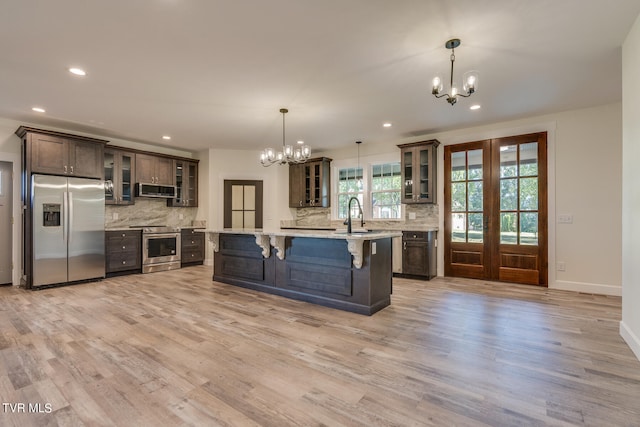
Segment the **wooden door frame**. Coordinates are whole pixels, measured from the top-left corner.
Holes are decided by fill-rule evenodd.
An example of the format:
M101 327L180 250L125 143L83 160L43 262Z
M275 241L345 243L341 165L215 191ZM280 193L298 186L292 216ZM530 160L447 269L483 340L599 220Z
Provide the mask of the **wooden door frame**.
M500 197L492 197L485 191L483 195L483 211L485 220L482 270L468 269L463 277L524 283L543 286L548 286L549 281L548 272L549 241L548 166L547 152L548 148L548 132L539 132L484 140L446 146L444 156L444 240L444 266L445 276L453 276L451 234L452 230L451 209L451 153L458 151L466 151L482 148L489 151L490 161L484 168L489 176L483 176L483 183L487 184L487 178L492 189L500 189L500 146L518 144L536 141L538 145L538 227L538 246L500 244ZM513 255L526 259L529 253L537 258L538 275L536 279L516 269L510 269L501 262L510 257L509 247L514 248ZM464 251L464 243L455 243L461 246ZM485 151L483 159L488 158ZM452 150L453 146L459 150Z
M249 186L255 186L255 204L256 208L255 223L255 228L263 228L263 181L259 180L228 180L224 179L223 220L223 224L224 228L231 228L232 226L231 204L232 196L232 186L236 185Z

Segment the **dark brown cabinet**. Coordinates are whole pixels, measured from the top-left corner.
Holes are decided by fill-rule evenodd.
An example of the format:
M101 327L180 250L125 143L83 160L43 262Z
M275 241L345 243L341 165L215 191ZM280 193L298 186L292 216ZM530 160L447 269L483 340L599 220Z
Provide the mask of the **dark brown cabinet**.
M105 241L106 267L106 273L108 274L129 272L127 273L140 273L142 270L142 253L141 249L142 239L142 230L126 230L124 231L107 231Z
M136 154L136 183L168 185L168 186L175 185L174 160L169 157L164 157L145 154Z
M28 173L35 173L68 176L104 179L103 163L104 147L107 141L66 134L58 132L24 127L20 127L15 133L23 139L25 150L25 162Z
M300 207L330 207L330 165L331 159L323 157L308 160L307 162L300 164L293 164L289 165L289 206L293 208Z
M436 236L436 231L403 231L402 244L402 276L418 277L428 280L436 276L437 272L436 267L436 250L435 246Z
M167 201L167 206L178 207L198 207L198 165L196 162L192 162L181 160L173 160L174 167L175 181L176 188L177 186L176 198Z
M437 187L436 183L437 171L437 148L440 142L434 139L434 140L397 145L401 150L402 187L401 194L402 203L408 204L423 203L436 203L436 197Z
M105 193L105 204L118 205L130 205L135 203L134 195L135 165L135 154L127 151L109 148L105 148L104 155L104 178L106 182L111 184L106 186Z
M181 229L181 264L182 266L203 264L205 256L205 241L203 232L192 229Z

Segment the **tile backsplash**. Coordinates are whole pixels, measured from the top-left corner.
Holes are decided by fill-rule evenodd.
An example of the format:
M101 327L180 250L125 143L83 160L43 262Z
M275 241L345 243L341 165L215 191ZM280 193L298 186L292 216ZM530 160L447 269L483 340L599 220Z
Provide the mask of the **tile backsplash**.
M195 220L198 208L196 207L166 207L166 199L142 198L136 198L134 205L121 206L115 205L105 205L105 228L118 228L143 225L152 225L156 226L163 225L177 227L185 227L192 226Z
M438 205L428 204L411 204L409 205L404 205L404 212L405 218L402 220L370 220L365 224L365 228L378 229L401 230L419 230L425 228L438 228L439 224L439 214ZM296 219L292 221L282 221L281 226L323 227L327 227L340 228L344 227L342 220L330 220L331 208L296 208ZM415 214L415 219L407 219L414 216ZM356 220L355 224L360 224Z

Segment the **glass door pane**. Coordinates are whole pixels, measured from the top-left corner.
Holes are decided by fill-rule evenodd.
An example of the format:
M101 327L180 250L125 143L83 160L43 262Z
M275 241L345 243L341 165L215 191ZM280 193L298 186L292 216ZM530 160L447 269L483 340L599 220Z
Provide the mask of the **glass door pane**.
M111 202L115 201L114 175L115 167L115 154L112 152L104 152L104 169L105 181L110 181L112 185L110 186L105 186L105 202Z
M420 188L419 199L428 199L430 195L429 192L429 170L430 166L429 161L430 153L430 149L423 149L419 151L419 182Z
M452 229L451 242L483 243L484 239L484 195L483 180L484 176L483 169L483 150L462 151L451 153L451 195Z
M132 188L133 190L132 175L132 168L133 160L131 156L127 155L122 155L121 164L121 183L122 201L127 202L131 202L133 199Z
M538 213L539 205L538 194L539 190L538 169L538 145L536 141L529 143L513 144L500 146L500 243L518 245L538 245Z
M404 170L403 199L407 199L411 200L413 197L413 153L410 151L405 151L403 160Z

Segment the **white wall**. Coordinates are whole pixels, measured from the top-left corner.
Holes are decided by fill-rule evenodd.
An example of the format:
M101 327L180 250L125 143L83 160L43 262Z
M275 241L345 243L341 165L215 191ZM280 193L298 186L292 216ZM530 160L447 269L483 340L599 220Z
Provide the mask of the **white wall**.
M553 288L621 296L621 189L622 139L621 130L622 112L620 103L590 108L484 126L425 135L404 140L375 145L367 144L365 140L361 146L361 156L388 153L400 154L396 144L436 138L443 144L438 151L439 160L438 177L439 189L438 200L443 201L443 145L543 131L548 132L549 242L549 287ZM335 159L354 158L355 147L351 146L321 154ZM573 224L556 224L557 214L573 214ZM438 251L438 275L444 275L444 251ZM556 272L556 261L566 262L566 272ZM440 202L440 230L444 229L443 218L443 204Z
M640 82L638 78L640 74L640 15L634 24L623 45L623 170L622 187L623 191L622 212L622 228L623 232L622 243L622 319L619 332L640 360L640 225L637 221L640 217L640 97Z
M228 150L210 149L209 154L209 176L207 182L200 184L208 186L209 209L207 220L207 227L213 229L221 229L223 225L223 202L224 180L263 180L263 200L264 206L263 229L280 229L280 220L292 219L291 212L288 207L288 166L275 165L265 168L259 162L259 151L234 150Z

